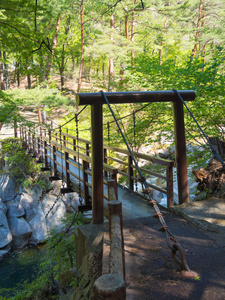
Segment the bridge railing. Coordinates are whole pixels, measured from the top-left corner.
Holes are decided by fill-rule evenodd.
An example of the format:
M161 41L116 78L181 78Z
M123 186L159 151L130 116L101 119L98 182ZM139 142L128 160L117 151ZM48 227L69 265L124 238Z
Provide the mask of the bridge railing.
M144 154L133 151L133 155L137 161L142 160L143 167L140 167L142 174L146 177L153 176L162 179L165 183L165 188L160 187L155 184L148 183L149 187L167 195L167 207L170 207L174 205L173 196L173 173L174 161L166 159L159 158ZM116 165L118 169L118 173L126 178L128 182L128 188L132 191L134 191L134 183L137 182L142 183L142 178L138 177L135 173L136 167L132 162L132 158L128 150L112 146L104 145L104 163ZM157 165L162 167L161 172L151 171L151 165Z
M53 173L49 180L63 179L66 184L66 188L62 189L63 192L77 191L84 199L85 203L80 209L85 209L91 207L92 174L91 167L91 159L90 155L91 151L89 150L90 142L79 138L79 146L76 137L59 131L52 132L51 130L39 129L32 131L27 128L20 128L20 136L23 142L27 147L28 151L36 157L44 164L43 170L49 170ZM118 170L111 166L104 164L104 172L108 174L103 180L104 188L104 199L109 201L111 197L110 195L113 188L115 196L118 199L117 178Z
M45 164L47 164L47 159L52 161L54 174L56 173L57 165L62 169L63 169L64 179L68 186L73 185L73 183L70 179L70 177L79 180L78 175L71 171L69 166L72 165L76 166L82 174L82 195L87 203L90 197L91 181L91 142L87 140L80 138L60 130L53 131L44 129L37 129L35 135L26 130L23 134L27 142L29 150L34 148L34 144L33 137L36 141L39 158L41 154L45 159ZM142 179L136 175L136 166L132 163L132 158L128 150L108 145L104 145L104 159L104 176L105 174L104 184L107 185L107 179L111 179L117 181L117 173L127 179L129 190L134 191L135 182L142 183ZM137 161L141 160L143 166L140 168L143 174L146 178L152 176L162 179L166 183L164 188L148 182L150 189L159 191L167 196L167 206L168 208L174 205L173 194L173 173L174 161L155 157L141 153L133 152L133 154ZM163 167L159 172L151 169L151 165ZM56 157L61 158L63 153L64 164L57 162ZM48 154L48 144L52 145L52 150L51 154ZM107 199L107 195L104 192L104 198ZM117 192L117 182L115 188Z

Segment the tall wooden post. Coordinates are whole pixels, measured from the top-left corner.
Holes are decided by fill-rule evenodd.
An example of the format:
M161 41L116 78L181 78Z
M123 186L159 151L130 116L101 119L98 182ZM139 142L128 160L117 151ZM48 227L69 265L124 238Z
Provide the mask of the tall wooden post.
M174 128L175 142L176 165L177 169L178 194L179 200L179 204L183 204L184 203L189 202L189 197L188 176L187 169L186 148L185 135L184 118L183 103L177 98L173 103Z
M104 219L103 195L103 124L102 109L102 105L101 101L96 101L91 107L91 124L92 146L92 224L99 224L103 223Z

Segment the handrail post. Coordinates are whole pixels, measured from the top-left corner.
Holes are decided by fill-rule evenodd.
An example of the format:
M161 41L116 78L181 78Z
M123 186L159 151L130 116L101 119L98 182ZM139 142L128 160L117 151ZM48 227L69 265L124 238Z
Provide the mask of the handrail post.
M171 166L167 166L166 170L167 184L167 208L171 208L169 207L174 206L173 191L173 167Z
M44 160L45 164L45 168L48 168L47 154L47 143L48 142L44 141L44 156L45 154Z
M53 176L57 176L57 170L56 157L57 159L56 152L56 147L57 146L53 145Z
M90 144L86 143L86 155L89 156L90 156L89 151L89 145ZM89 168L89 164L88 162L87 168Z
M88 181L88 173L87 175L86 171L88 168L88 164L87 162L83 160L82 163L83 180L83 191L84 195L85 205L89 205L89 189L87 185L86 184Z
M105 147L103 150L103 160L106 165L108 161L107 158L107 150ZM108 172L106 171L104 171L104 175L107 179L108 176Z
M102 105L101 101L97 101L91 105L91 124L92 146L92 203L92 220L93 224L100 224L104 222L104 217L103 194L103 122L102 109Z
M63 146L66 147L66 137L62 132L63 138Z
M70 175L68 171L69 171L69 163L68 161L69 157L69 153L65 152L64 152L65 168L65 172L66 180L67 188L68 190L71 186L70 181Z
M179 204L181 204L189 202L189 194L188 179L187 166L186 151L185 134L184 117L183 104L179 99L175 99L177 100L173 102L174 129L175 143L176 162L177 174L178 190Z
M133 178L133 172L132 161L133 163L131 155L128 155L128 173L129 189L132 191L134 191L134 182L132 176Z

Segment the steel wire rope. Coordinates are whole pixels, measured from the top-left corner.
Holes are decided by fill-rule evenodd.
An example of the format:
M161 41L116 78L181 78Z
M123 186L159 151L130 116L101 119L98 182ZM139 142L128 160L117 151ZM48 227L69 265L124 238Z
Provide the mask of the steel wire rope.
M165 232L167 244L170 249L171 249L173 256L174 260L179 266L185 270L190 272L190 268L188 266L186 262L186 258L184 261L185 256L183 251L180 245L177 241L175 237L171 232L166 224L166 223L155 200L153 200L148 203L154 208L154 209L156 213L155 213L154 217L158 219L162 226L159 231ZM147 193L150 189L148 184L138 164L124 135L118 122L114 112L104 92L100 91L101 94L105 100L110 110L119 130L127 147L128 151L130 154L135 164L136 168L138 171L141 181L142 181ZM178 250L178 248L182 255L181 256L182 261L181 263L175 255ZM171 241L174 241L173 245L171 245Z
M140 111L152 104L153 103L149 103L140 108L134 111L135 114ZM126 115L122 117L117 119L119 121L133 115L133 111L132 113ZM113 120L111 121L104 124L103 123L103 127L106 126L108 126L108 123L111 124L115 122L115 120Z
M79 113L78 113L72 118L63 124L58 126L58 127L57 127L53 129L49 129L52 131L61 128L59 127L63 128L64 128L64 126L72 121L76 118L76 115L78 116L86 109L87 105L83 108L82 109Z
M221 163L223 168L225 168L225 164L224 162L218 153L208 137L203 130L196 119L193 114L190 110L186 104L184 100L180 94L176 89L173 89L174 93L178 96L181 101L185 106L191 116L195 122L202 134L206 139L208 142L212 150L212 151L214 154L218 159Z

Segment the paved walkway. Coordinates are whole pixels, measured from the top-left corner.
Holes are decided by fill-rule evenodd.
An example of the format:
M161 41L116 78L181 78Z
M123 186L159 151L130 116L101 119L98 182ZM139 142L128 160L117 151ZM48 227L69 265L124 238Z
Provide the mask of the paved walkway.
M224 227L225 201L221 201L214 199L207 201L197 202L182 206L178 206L171 211L162 209L165 220L170 229L180 243L184 251L189 266L191 270L197 273L195 276L188 277L181 273L178 267L172 258L171 251L167 246L165 238L165 234L159 231L160 226L159 221L153 218L154 210L142 199L124 189L119 189L119 199L123 204L124 233L125 245L126 272L127 292L127 300L160 299L179 299L204 300L225 299L225 238ZM182 218L176 215L181 214Z

